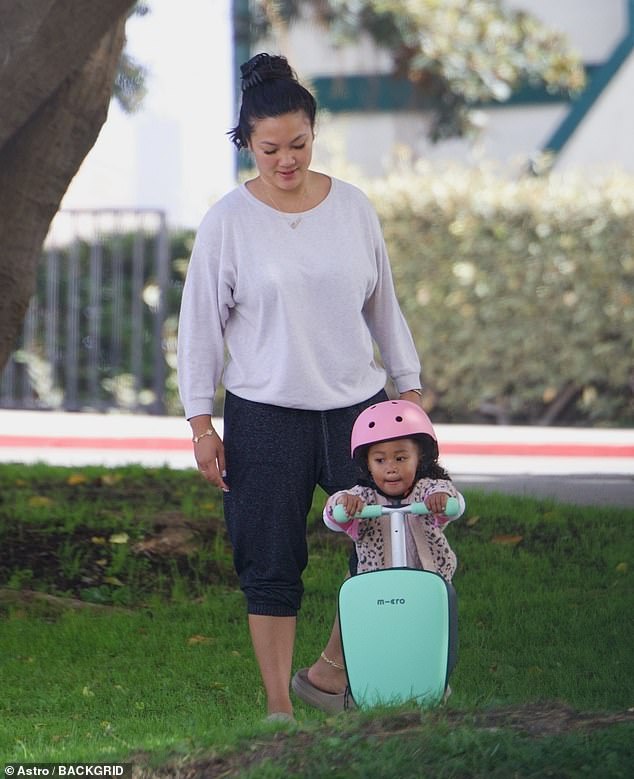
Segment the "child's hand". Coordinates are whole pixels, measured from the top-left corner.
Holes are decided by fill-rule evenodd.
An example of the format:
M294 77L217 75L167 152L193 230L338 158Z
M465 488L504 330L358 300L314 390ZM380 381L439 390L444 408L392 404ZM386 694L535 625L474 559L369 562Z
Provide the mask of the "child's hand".
M343 506L347 517L351 519L358 513L360 513L366 504L359 496L349 493L345 493L337 499L336 503Z
M451 496L447 493L441 492L437 492L426 497L424 501L425 504L432 514L437 515L444 515L448 499Z

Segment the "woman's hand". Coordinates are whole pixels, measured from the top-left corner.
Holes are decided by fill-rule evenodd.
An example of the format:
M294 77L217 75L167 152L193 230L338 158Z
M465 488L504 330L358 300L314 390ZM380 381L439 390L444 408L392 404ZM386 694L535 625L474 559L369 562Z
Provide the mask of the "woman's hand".
M201 475L209 482L223 491L228 492L229 488L224 480L226 476L224 446L221 438L213 428L209 416L207 421L200 431L200 423L194 424L192 419L192 428L194 432L194 437L198 436L198 441L194 441L194 455Z
M348 519L352 519L356 514L362 511L366 504L359 496L351 493L345 493L337 499L336 503L343 506Z
M422 408L422 397L420 393L414 390L409 390L404 392L400 393L399 398L400 400L404 400L415 403L417 405Z

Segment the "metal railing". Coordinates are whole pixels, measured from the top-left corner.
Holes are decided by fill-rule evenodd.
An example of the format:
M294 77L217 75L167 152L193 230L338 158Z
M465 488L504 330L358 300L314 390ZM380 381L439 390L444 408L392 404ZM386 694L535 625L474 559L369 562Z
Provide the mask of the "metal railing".
M38 276L37 291L30 302L19 344L0 376L0 407L7 408L105 411L115 409L159 414L165 411L164 393L167 367L163 351L163 328L166 316L165 301L169 275L169 244L165 215L162 211L146 209L128 210L62 210L55 217L44 248Z

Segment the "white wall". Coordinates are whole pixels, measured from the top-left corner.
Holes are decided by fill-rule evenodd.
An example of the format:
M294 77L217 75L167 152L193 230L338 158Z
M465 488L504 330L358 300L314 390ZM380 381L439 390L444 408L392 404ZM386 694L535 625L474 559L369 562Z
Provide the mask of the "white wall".
M509 8L528 11L549 26L566 34L574 47L581 55L586 63L603 62L624 34L627 22L626 5L624 0L505 0L504 4Z
M474 143L457 138L434 144L429 138L429 120L419 112L401 112L395 113L375 112L328 115L318 128L315 150L315 161L325 171L332 164L344 161L370 177L383 175L389 168L395 155L399 154L402 146L411 149L416 157L436 161L452 161L474 166L485 160L494 162L510 169L521 169L541 147L565 115L567 109L562 105L546 105L534 107L521 106L505 109L492 109L485 112L487 128Z
M631 54L601 95L583 122L559 155L556 166L557 170L585 167L600 170L620 170L634 174L634 54Z

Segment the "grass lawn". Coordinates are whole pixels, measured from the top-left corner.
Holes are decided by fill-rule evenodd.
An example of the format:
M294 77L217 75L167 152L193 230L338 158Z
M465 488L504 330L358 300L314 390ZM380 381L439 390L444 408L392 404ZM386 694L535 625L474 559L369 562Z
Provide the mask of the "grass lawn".
M297 703L298 729L280 732L262 724L264 701L248 635L243 600L233 573L219 498L194 472L133 468L111 469L0 465L0 757L6 762L133 762L136 776L349 777L577 777L629 777L634 760L634 588L632 584L634 521L631 510L570 507L553 502L467 492L467 514L446 531L461 563L454 581L459 595L460 655L451 683L454 692L446 708L424 713L412 708L330 717ZM322 497L317 494L309 532L311 558L305 576L306 594L298 625L295 667L310 663L324 645L334 614L335 595L346 566L347 543L322 527L319 516Z

